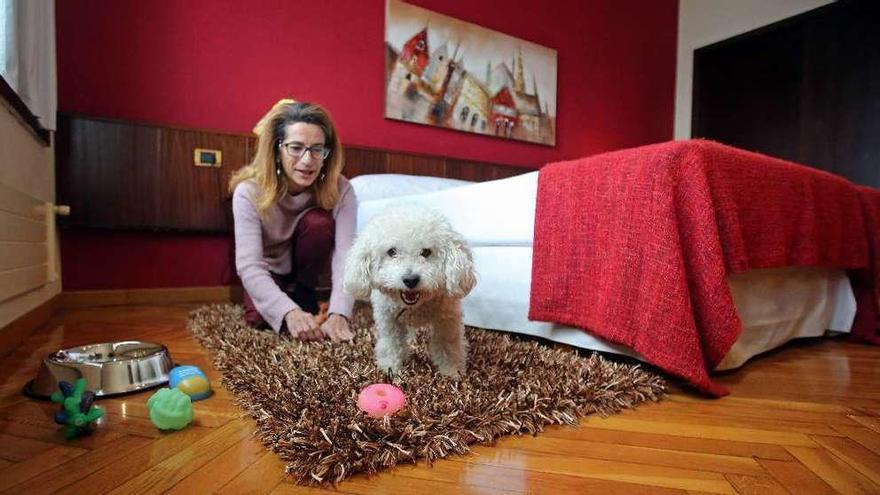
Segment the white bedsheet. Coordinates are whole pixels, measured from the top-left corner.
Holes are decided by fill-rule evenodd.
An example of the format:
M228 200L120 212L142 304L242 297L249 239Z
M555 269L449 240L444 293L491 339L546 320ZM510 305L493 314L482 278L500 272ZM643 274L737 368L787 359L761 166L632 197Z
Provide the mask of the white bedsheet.
M528 320L534 218L538 172L533 172L511 178L463 186L436 192L361 202L358 211L358 230L374 216L389 207L417 203L439 210L449 219L453 227L467 239L473 249L478 277L477 287L463 302L464 318L467 325L537 336L578 347L639 357L625 347L609 343L582 330L549 323ZM739 367L749 358L778 346L794 338L822 335L827 330L849 332L855 313L855 300L848 279L843 271L806 268L786 268L751 272L730 277L729 281L737 311L743 323L743 333L717 369L721 370Z
M449 220L453 228L464 236L472 246L532 246L534 234L534 221L538 171L509 178L469 185L431 193L412 195L361 202L358 211L358 231L371 218L392 205L411 203L421 204L441 211Z
M822 336L826 330L849 333L855 313L855 300L846 274L841 270L809 268L784 268L768 270L758 270L730 277L729 281L737 310L743 325L742 335L716 370L738 368L750 358L795 338ZM486 246L473 249L479 279L476 287L463 301L464 323L478 327L532 335L582 348L622 354L641 359L638 355L626 347L614 344L579 329L551 323L528 320L532 254L532 247Z

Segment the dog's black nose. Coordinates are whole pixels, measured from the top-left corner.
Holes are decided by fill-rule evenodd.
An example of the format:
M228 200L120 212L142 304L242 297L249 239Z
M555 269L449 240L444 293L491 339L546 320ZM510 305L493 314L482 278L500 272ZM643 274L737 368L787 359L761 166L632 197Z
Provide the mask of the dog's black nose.
M404 276L402 279L407 288L411 289L415 288L418 284L420 280L420 275L410 275L408 276Z

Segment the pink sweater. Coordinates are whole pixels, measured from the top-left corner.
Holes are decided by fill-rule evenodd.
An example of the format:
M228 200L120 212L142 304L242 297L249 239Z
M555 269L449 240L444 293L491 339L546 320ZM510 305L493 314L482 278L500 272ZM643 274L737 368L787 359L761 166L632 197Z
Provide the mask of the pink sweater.
M309 209L317 207L311 193L307 191L296 195L287 194L267 210L265 217L261 218L251 200L251 194L255 193L257 187L250 180L237 185L233 195L233 207L236 257L236 268L245 289L251 297L257 310L272 328L279 332L286 313L299 307L272 280L270 272L283 275L291 273L291 237L300 218ZM338 183L340 199L331 212L336 224L335 247L332 257L332 288L328 311L350 317L355 299L342 291L342 283L346 257L354 239L356 226L357 200L348 180L340 176Z

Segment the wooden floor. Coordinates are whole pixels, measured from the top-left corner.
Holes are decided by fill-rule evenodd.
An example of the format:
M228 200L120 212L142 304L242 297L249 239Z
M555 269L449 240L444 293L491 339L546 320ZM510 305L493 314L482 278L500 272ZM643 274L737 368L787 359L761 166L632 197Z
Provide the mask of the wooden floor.
M506 438L493 447L475 447L473 455L439 461L432 467L407 465L370 478L358 475L334 488L338 493L434 493L752 493L765 494L880 493L880 349L824 339L790 347L761 358L737 372L720 377L732 389L732 396L713 401L677 389L664 401L608 418L588 418L578 427L553 427L536 437ZM185 331L185 318L192 306L120 306L62 311L1 363L5 375L0 380L0 493L157 493L292 493L321 491L296 485L284 477L283 463L252 438L253 422L241 417L203 350ZM52 419L55 405L24 398L19 390L34 374L42 356L57 348L118 339L143 339L166 343L176 362L199 365L208 374L217 392L213 398L196 403L196 422L181 432L161 433L149 423L145 403L150 392L100 402L107 412L94 436L66 442Z

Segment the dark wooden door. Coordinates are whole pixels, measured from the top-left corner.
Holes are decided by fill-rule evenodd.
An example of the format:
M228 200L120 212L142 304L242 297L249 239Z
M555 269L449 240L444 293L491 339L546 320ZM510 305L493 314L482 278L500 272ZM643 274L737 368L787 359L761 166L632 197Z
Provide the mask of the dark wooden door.
M741 36L699 49L695 52L694 73L693 136L713 139L742 148L757 151L830 171L858 183L880 187L880 2L872 0L838 2Z

